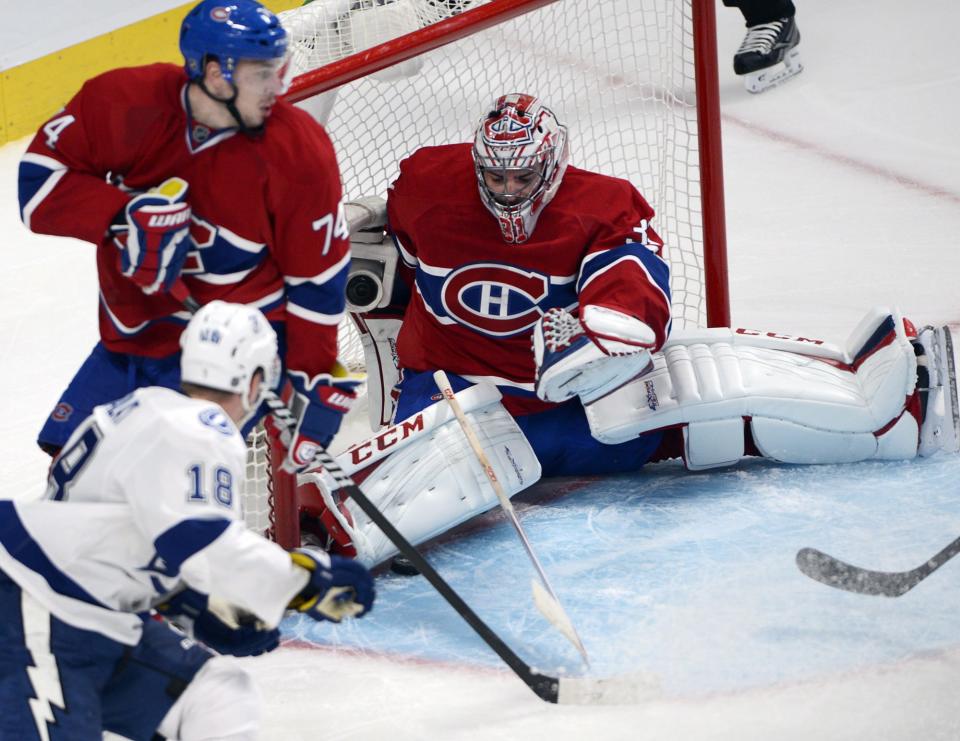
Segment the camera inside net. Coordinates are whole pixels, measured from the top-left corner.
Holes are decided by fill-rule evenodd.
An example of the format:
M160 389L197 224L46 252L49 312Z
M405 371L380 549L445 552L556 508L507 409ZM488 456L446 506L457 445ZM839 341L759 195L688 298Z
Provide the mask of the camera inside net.
M351 235L351 261L346 288L347 310L354 313L362 313L387 306L392 293L398 256L391 238L383 237L382 230L376 233L376 241L364 241L364 232Z

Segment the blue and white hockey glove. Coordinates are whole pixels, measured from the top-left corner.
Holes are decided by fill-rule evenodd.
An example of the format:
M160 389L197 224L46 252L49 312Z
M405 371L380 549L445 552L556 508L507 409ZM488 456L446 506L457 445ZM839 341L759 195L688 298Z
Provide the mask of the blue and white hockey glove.
M290 552L293 562L310 573L310 580L298 596L288 606L317 620L339 622L344 618L359 617L371 611L375 596L373 579L367 568L357 561L337 556L332 556L321 550L302 548Z
M190 636L218 653L236 656L254 656L271 651L279 646L279 629L269 628L254 616L237 610L223 602L191 589L186 589L157 607L157 611Z
M114 243L120 252L122 274L132 280L147 294L169 291L179 276L191 244L190 236L191 208L185 201L188 188L187 182L179 178L170 178L159 186L130 200L111 227Z
M653 330L639 319L605 307L589 305L582 308L583 318L579 318L560 308L549 309L539 320L533 331L533 349L536 368L535 391L540 400L559 403L578 395L584 405L593 402L631 381L650 367L652 362L649 350L657 342Z
M283 469L292 473L301 472L311 464L318 448L326 448L340 427L342 419L357 399L358 378L344 377L348 373L339 363L333 373L319 375L311 379L301 372L290 371L281 398L293 416L294 424L292 428L280 429L280 440L287 452L282 464Z

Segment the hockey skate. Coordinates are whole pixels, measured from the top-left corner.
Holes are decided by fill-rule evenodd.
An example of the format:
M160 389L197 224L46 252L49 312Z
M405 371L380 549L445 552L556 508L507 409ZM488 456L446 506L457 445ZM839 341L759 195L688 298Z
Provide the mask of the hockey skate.
M803 68L798 49L800 34L794 18L790 17L767 23L749 27L743 42L734 57L734 72L743 77L747 92L758 93L779 84L801 72Z
M960 408L958 402L956 375L956 364L951 333L947 326L936 328L928 326L921 329L917 337L918 385L922 398L926 396L921 423L918 456L927 457L940 450L951 453L960 452Z

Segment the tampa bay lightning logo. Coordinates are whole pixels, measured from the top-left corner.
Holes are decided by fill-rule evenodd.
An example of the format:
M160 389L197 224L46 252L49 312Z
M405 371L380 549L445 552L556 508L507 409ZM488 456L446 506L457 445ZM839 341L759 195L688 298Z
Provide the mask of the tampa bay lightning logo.
M202 424L211 428L218 432L227 436L231 436L236 432L236 428L221 409L217 408L208 408L200 412L199 416L199 420Z
M503 337L518 334L530 329L542 315L544 311L539 305L548 295L550 284L549 278L540 273L507 265L492 263L474 263L453 271L444 279L441 291L442 305L447 314L457 322L487 335Z

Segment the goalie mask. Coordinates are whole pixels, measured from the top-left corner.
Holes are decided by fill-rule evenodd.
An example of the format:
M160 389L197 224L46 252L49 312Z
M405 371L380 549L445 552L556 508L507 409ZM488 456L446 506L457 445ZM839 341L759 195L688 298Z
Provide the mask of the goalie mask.
M249 420L258 408L266 391L278 385L280 374L277 335L263 314L256 308L217 300L203 306L193 317L181 336L181 381L195 385L241 395L245 416L240 425ZM257 398L250 400L249 393L251 380L259 369L264 373Z
M543 210L556 194L569 160L567 130L550 110L533 96L515 93L502 96L496 101L492 110L480 121L475 134L472 151L481 200L498 221L505 242L519 244L528 240Z

